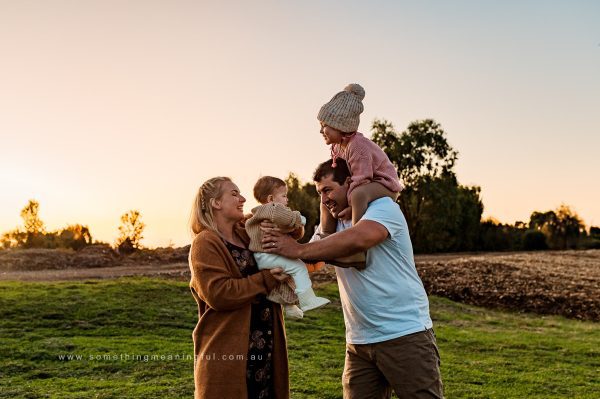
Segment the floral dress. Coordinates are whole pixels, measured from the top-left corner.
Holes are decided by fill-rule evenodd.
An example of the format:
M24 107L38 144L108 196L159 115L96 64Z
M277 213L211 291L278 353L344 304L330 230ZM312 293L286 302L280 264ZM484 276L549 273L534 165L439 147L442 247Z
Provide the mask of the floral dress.
M251 313L250 328L246 375L248 394L248 399L264 399L273 397L272 359L273 343L273 302L269 301L265 295L258 295L252 304ZM225 244L244 278L259 272L253 253L249 250L225 241Z

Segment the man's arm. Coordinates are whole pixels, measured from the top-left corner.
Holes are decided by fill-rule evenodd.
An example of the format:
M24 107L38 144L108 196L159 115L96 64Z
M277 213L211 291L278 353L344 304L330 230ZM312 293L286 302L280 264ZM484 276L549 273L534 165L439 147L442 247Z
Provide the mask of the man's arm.
M377 222L368 220L361 220L355 226L340 232L331 235L326 238L305 244L298 244L291 238L277 232L272 232L266 231L263 241L263 247L266 252L279 254L290 258L313 259L317 259L328 260L350 255L360 252L364 252L370 248L383 242L388 237L388 231L383 225Z

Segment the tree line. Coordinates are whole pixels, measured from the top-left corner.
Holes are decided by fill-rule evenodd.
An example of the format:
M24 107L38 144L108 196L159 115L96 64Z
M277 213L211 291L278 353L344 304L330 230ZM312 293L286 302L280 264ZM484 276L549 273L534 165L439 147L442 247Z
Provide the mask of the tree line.
M454 169L459 154L449 143L445 133L440 124L430 118L411 122L405 131L398 133L390 121L375 119L371 127L372 140L382 148L394 165L405 186L397 201L406 218L415 252L424 253L470 251L503 251L557 249L600 248L600 227L592 226L588 233L581 218L567 205L561 205L556 209L543 212L533 211L528 222L516 222L512 224L503 224L492 218L481 220L484 207L480 194L480 187L460 185ZM300 211L308 218L306 234L301 241L308 241L318 220L319 200L313 183L301 183L293 173L287 178L289 206Z
M52 249L61 248L78 250L93 244L108 244L98 241L93 242L90 230L87 225L75 224L53 231L47 231L45 224L39 216L39 202L33 199L28 201L27 205L22 209L20 214L23 221L23 226L4 233L0 237L0 249L21 248L43 248ZM129 253L141 248L141 242L146 225L142 222L140 212L136 210L131 210L120 216L121 223L118 228L119 234L114 244L119 253Z
M458 153L449 143L445 133L440 124L431 119L420 120L410 123L405 131L398 133L390 121L375 119L371 126L372 140L382 148L396 168L405 186L397 201L406 218L415 252L422 253L471 251L498 251L600 248L600 227L591 226L588 232L581 218L567 205L561 205L555 210L533 211L528 222L517 221L513 224L503 224L492 218L481 220L484 207L481 199L479 186L466 186L459 183L455 171ZM21 212L24 226L5 233L0 238L0 248L70 248L76 250L92 244L92 237L88 226L79 224L69 225L62 229L48 232L39 216L39 203L31 199ZM287 178L289 206L293 209L298 210L307 218L306 232L301 241L305 242L309 240L319 219L319 197L313 182L301 182L297 175L290 173ZM141 248L141 242L145 225L142 221L140 211L130 210L121 216L119 235L113 246L121 253L129 253Z

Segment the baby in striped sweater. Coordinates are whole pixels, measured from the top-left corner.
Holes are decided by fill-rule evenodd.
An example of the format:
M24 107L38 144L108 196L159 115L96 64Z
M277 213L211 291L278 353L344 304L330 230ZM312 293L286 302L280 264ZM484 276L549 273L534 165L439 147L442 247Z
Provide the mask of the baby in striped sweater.
M292 259L270 253L263 252L261 222L266 221L273 223L284 231L289 231L293 238L298 239L303 236L306 220L298 211L294 211L287 207L287 187L284 181L276 177L266 176L259 179L254 187L254 196L262 205L252 209L252 215L246 222L245 227L250 239L249 249L254 252L254 256L259 269L271 269L280 267L293 278L295 286L294 291L298 298L299 308L295 305L278 300L274 301L284 304L284 309L287 316L293 318L302 318L304 312L323 306L329 303L328 299L316 296L313 290L307 267L309 266L299 259ZM280 292L278 297L286 297ZM275 300L271 295L268 299Z

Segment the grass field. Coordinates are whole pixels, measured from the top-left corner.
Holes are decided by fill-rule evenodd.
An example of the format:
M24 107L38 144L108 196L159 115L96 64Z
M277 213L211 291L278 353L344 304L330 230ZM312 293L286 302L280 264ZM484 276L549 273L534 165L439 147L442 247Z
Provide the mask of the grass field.
M192 355L191 333L197 318L195 305L186 283L163 279L125 278L124 279L70 283L0 283L0 398L181 398L193 396L192 360L176 358ZM600 398L600 324L554 317L500 312L456 303L432 296L431 307L442 358L442 368L446 397L452 398ZM344 355L344 328L336 284L327 284L319 292L335 300L329 307L309 313L304 320L287 322L292 398L341 398L340 378ZM59 359L63 355L81 356L80 360Z

